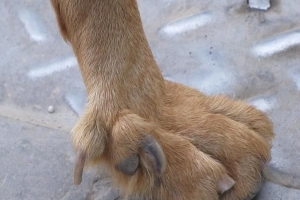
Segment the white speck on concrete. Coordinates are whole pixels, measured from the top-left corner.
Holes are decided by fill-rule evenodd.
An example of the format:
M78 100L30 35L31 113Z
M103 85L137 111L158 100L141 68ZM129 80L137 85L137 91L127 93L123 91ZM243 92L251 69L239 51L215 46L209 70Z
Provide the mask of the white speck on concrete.
M271 6L270 0L248 0L249 7L252 8L262 10L266 10L270 8Z
M162 27L160 31L161 34L169 36L172 36L188 32L195 30L201 27L206 25L210 22L212 21L213 16L211 11L206 11L204 12L198 13L188 17L180 19L176 21L171 22Z
M30 70L28 74L28 75L31 79L42 78L51 75L55 72L63 71L64 70L73 67L77 66L77 61L75 57L69 57L62 60L57 61L45 66Z
M46 27L39 16L33 11L31 10L23 9L18 12L18 16L21 21L24 25L27 32L31 38L33 40L37 42L43 41L47 39L47 34Z
M254 106L258 109L264 112L266 112L270 111L274 108L276 104L276 100L275 97L257 97L259 98L255 98L251 100L250 99L250 104Z
M297 45L300 45L300 31L298 28L297 30L291 31L267 40L261 42L252 48L252 52L256 55L258 56L265 57L270 56L276 53L287 50L288 49Z

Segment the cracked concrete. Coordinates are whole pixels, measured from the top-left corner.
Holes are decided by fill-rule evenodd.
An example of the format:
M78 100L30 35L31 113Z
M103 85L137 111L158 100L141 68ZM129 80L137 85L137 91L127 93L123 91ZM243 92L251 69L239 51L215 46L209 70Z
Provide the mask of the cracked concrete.
M164 0L158 1L138 0L146 33L157 62L166 78L189 85L210 94L222 93L235 98L242 98L268 114L275 124L276 137L274 141L272 165L284 171L299 175L300 157L299 151L300 119L300 80L300 39L299 5L293 0L272 0L270 8L266 11L249 8L247 1L233 0L221 1L201 0ZM39 0L1 0L0 5L1 18L0 41L0 189L0 199L13 200L39 199L88 200L107 200L117 198L116 193L109 187L110 180L104 176L99 177L95 172L85 172L83 184L76 187L72 185L72 172L74 155L69 138L69 132L77 120L77 114L82 112L86 97L84 86L71 48L61 39L49 1ZM287 188L266 182L257 200L296 200L300 199L300 191ZM258 7L265 6L257 1L250 1ZM47 113L50 105L55 109L55 113Z

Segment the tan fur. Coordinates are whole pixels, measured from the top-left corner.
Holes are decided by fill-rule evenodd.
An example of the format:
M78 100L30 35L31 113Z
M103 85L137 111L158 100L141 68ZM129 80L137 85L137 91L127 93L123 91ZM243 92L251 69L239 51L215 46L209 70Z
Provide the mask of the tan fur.
M123 142L116 142L116 138L125 136L124 140L135 141L136 146L140 138L135 134L131 136L129 132L115 131L119 134L114 134L114 126L118 121L120 113L125 109L129 109L147 121L156 124L162 129L151 129L154 135L164 149L169 166L164 179L165 186L156 190L148 189L149 185L145 182L141 181L139 171L129 183L127 177L118 173L112 175L121 183L123 188L134 193L144 193L159 199L157 195L164 192L166 200L175 199L178 191L172 189L172 187L178 188L184 196L180 199L201 199L199 187L192 187L191 183L197 180L191 176L191 163L200 162L201 170L195 167L199 179L206 174L212 174L211 167L202 163L210 163L204 155L208 155L225 166L229 174L236 182L234 188L222 195L221 199L242 199L251 198L253 193L258 191L262 177L261 173L263 166L270 160L270 150L273 133L272 122L261 112L241 101L233 101L223 96L207 97L198 91L182 85L164 80L151 52L143 30L136 0L51 0L62 35L72 46L78 60L83 78L88 92L88 104L83 114L74 128L72 137L75 150L86 153L86 164L92 164L100 162L107 162L112 166L117 160L110 160L107 156L116 153L112 158L125 156L127 149L112 151L124 146ZM171 163L178 158L177 153L191 153L191 160L186 157L177 165ZM184 145L175 149L173 148L177 140ZM139 180L139 188L134 187L130 182ZM153 179L150 175L146 178L155 188ZM189 143L185 144L189 140L198 150L197 152ZM211 195L215 197L215 190L211 190ZM196 192L199 196L190 198ZM137 147L133 145L132 150L136 151ZM171 168L178 169L172 172ZM150 170L146 166L144 170ZM200 181L212 181L202 179ZM193 159L203 159L198 161ZM202 190L206 190L204 185Z
M253 193L258 191L262 177L261 176L261 171L264 166L270 159L270 142L258 133L266 128L264 127L269 127L268 132L264 132L263 136L269 134L268 138L272 138L272 125L268 119L259 111L250 106L237 102L235 103L243 106L236 108L234 102L232 107L228 106L227 110L221 112L217 112L212 105L217 104L220 102L227 103L233 100L229 100L225 97L219 96L213 98L204 96L199 97L196 90L189 89L182 85L176 84L168 81L166 84L170 90L177 92L168 93L167 97L169 105L168 114L172 117L172 121L165 121L162 125L164 129L173 131L178 134L188 137L193 144L200 150L218 160L228 169L230 176L237 182L232 190L225 194L221 199L244 199ZM232 115L239 113L246 115L251 111L256 115L249 115L247 123L241 123L243 119L235 119ZM265 120L263 124L259 119L261 115L261 120ZM252 129L259 129L256 132ZM206 101L207 97L211 101Z

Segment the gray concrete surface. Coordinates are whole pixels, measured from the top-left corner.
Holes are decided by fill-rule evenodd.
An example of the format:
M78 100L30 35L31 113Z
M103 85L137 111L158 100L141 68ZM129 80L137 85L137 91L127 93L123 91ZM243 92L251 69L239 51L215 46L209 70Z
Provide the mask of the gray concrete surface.
M234 98L242 98L266 112L274 122L277 136L274 141L272 165L282 170L299 175L300 157L300 104L300 14L298 1L290 0L271 0L271 7L266 10L250 9L246 0L229 0L223 1L199 0L139 0L139 5L148 39L156 59L166 78L184 83L210 94L224 93ZM0 199L10 200L61 199L65 200L104 199L109 187L109 179L105 177L97 177L93 171L85 173L84 183L78 187L72 185L72 165L74 157L68 133L77 119L76 113L80 113L85 101L85 92L76 61L70 48L61 38L48 0L1 0L0 5L1 18L0 41ZM266 182L257 200L300 200L300 191L290 189ZM56 111L50 115L47 110L52 105ZM257 8L265 8L257 1L253 1Z

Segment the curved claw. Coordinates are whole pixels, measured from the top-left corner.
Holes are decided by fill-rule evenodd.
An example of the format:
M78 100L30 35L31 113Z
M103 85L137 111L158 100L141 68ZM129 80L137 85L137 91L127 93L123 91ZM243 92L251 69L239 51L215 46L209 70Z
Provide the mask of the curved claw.
M115 165L116 169L126 174L131 176L134 175L138 167L140 161L139 156L140 155L136 154L137 153L133 154L129 157L125 159L120 161L120 162Z
M82 177L84 165L85 163L86 157L85 153L84 153L80 151L79 150L76 156L75 165L73 175L73 182L75 185L79 185L82 181Z

